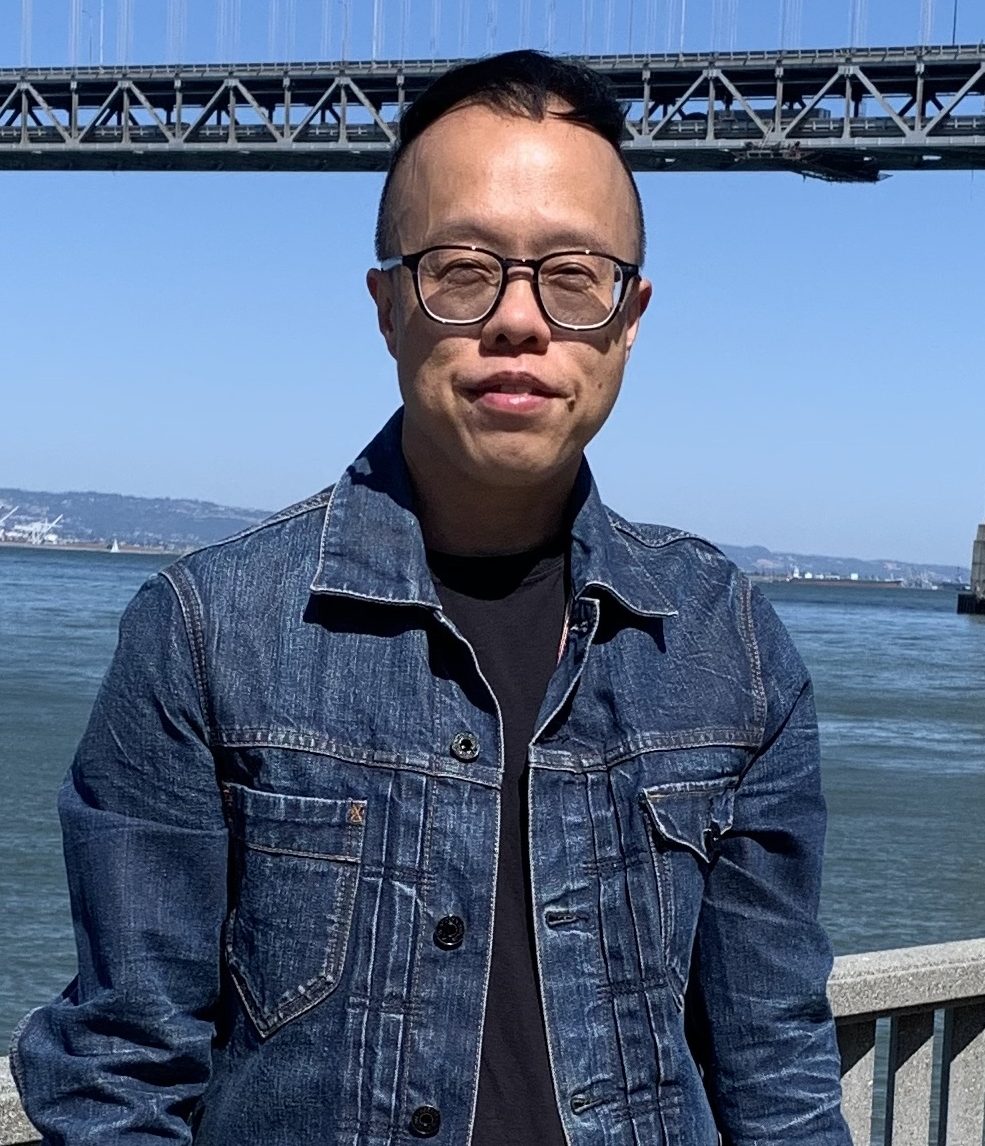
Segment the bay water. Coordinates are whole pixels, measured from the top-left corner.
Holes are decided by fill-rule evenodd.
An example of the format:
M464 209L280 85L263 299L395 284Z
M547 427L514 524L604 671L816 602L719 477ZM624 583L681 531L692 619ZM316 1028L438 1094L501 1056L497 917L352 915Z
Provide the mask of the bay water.
M843 953L985 936L985 656L985 618L957 616L955 595L951 592L776 584L764 587L811 669L817 694L829 827L822 914L837 953ZM169 560L163 556L0 547L0 783L3 793L0 851L0 1056L17 1018L59 991L74 973L74 949L54 800L115 644L118 616L141 583Z

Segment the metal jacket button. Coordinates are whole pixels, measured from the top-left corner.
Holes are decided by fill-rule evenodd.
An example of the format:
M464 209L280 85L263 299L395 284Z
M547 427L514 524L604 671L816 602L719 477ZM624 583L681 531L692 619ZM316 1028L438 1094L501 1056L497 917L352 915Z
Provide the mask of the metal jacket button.
M461 946L465 935L465 923L460 917L452 915L442 918L435 927L433 938L435 945L444 950L454 950Z
M428 1106L423 1106L416 1109L411 1116L410 1125L410 1131L415 1137L424 1138L434 1137L439 1132L441 1116L438 1109Z
M450 747L452 755L461 762L472 762L479 756L479 740L472 732L461 732L454 737Z

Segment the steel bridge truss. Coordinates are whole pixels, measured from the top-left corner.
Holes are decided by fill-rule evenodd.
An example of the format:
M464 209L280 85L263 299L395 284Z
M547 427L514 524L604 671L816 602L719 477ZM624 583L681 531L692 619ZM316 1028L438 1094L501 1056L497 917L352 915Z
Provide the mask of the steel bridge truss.
M985 166L985 46L705 55L592 57L588 62L607 75L630 109L624 150L631 166L639 170L724 171L789 170L829 180L872 181L891 170L971 169ZM168 67L0 70L0 168L211 170L384 170L402 111L436 74L455 62L449 61Z

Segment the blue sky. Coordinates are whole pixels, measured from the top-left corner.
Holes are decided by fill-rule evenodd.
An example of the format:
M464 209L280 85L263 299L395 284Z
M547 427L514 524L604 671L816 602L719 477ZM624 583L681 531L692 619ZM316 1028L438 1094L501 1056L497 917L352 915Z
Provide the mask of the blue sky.
M985 512L985 323L982 315L981 260L985 227L985 172L897 175L876 186L827 185L788 175L644 175L639 179L650 232L649 274L656 288L616 411L589 453L606 500L629 516L686 526L718 541L799 551L968 564L974 528ZM381 175L360 175L0 173L0 485L203 498L272 510L332 481L396 405L396 385L363 284ZM32 62L67 62L68 0L33 0ZM722 0L715 34L743 46L776 44L780 10L739 0L734 31ZM869 42L916 41L922 6L870 1L866 25ZM802 0L801 42L844 44L850 8ZM130 57L159 59L167 46L148 15L166 16L166 0L136 0ZM188 29L186 59L216 56L216 4L191 0L203 30ZM297 0L296 55L319 55L321 0ZM0 48L15 65L20 47L20 0L0 0ZM243 56L264 57L270 40L265 4L245 5L261 27L243 24ZM712 4L691 2L685 31L691 50L709 46ZM552 46L581 51L583 2L556 2L555 25L580 42ZM462 9L443 0L441 55L457 52ZM510 6L529 21L533 46L544 46L546 0ZM399 31L405 0L385 3L380 55ZM666 4L636 0L633 20L665 28ZM493 5L472 3L469 34L487 33ZM938 40L950 40L952 5L932 5ZM440 6L412 0L418 37ZM606 3L594 0L595 50L608 22ZM509 22L499 13L495 47L509 47ZM613 46L628 11L626 3L613 5ZM351 55L368 56L372 30L361 53L353 16ZM969 17L958 38L978 40Z
M0 0L0 67L31 63L99 62L101 50L104 62L161 62L174 56L182 60L400 57L478 54L523 44L554 51L687 50L789 47L824 45L948 42L956 25L959 42L978 42L985 33L985 16L976 0Z

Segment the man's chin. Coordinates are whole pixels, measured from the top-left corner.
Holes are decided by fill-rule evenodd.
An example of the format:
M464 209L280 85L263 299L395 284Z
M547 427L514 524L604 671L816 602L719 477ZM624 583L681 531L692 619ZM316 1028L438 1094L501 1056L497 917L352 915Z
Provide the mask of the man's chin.
M559 483L573 484L580 457L563 459L557 458L533 457L500 452L474 458L465 479L472 477L476 484L488 488L508 489L529 491L543 489L557 490Z

